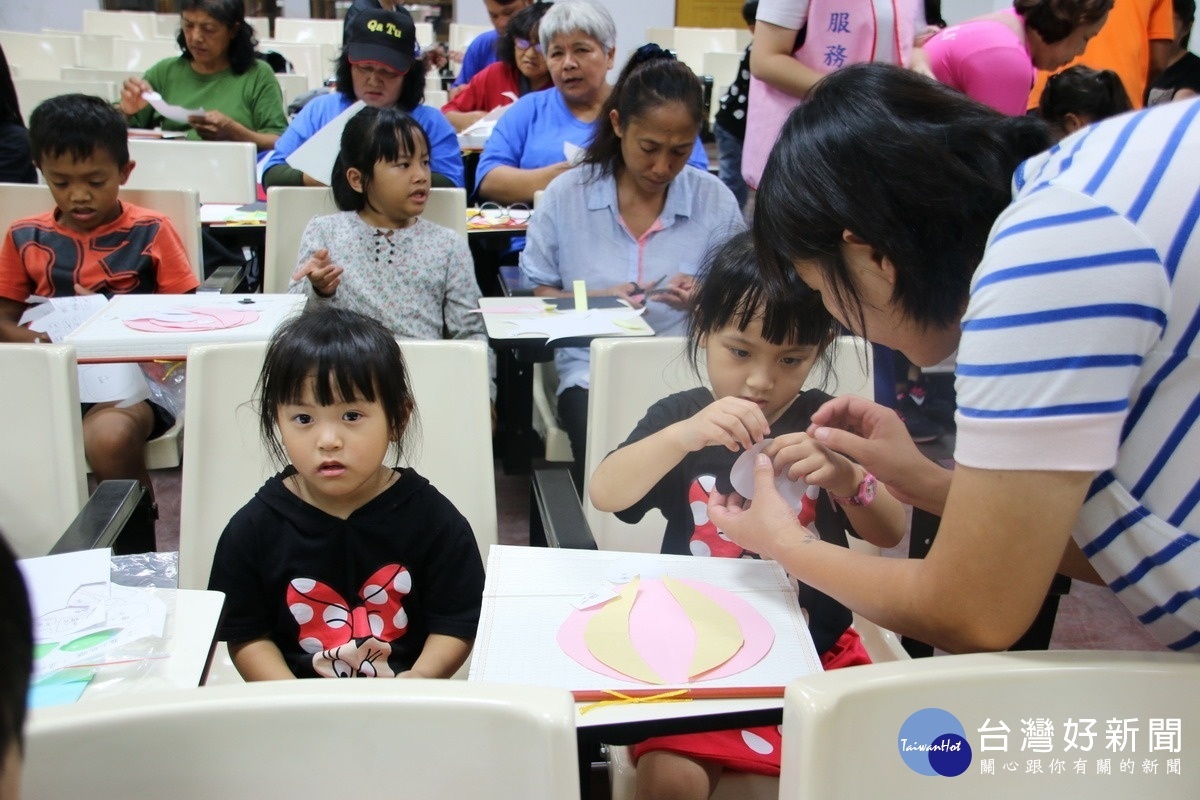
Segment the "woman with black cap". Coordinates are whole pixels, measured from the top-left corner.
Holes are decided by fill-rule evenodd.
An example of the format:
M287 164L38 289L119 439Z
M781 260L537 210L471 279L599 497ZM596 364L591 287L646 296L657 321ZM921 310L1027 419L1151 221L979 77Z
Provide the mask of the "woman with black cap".
M263 187L279 186L322 185L321 181L288 165L284 160L319 130L359 99L372 107L395 106L407 112L420 124L429 140L433 186L463 186L464 176L460 149L455 131L439 110L423 105L426 68L419 55L412 18L402 6L391 11L381 10L358 14L347 32L346 43L336 62L337 91L311 100L296 116L276 144L274 153L266 160L263 176Z

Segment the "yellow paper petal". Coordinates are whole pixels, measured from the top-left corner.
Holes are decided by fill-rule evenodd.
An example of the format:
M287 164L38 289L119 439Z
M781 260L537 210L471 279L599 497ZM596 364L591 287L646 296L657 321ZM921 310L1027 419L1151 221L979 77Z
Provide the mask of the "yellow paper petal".
M647 683L661 684L665 682L645 661L634 647L629 630L629 617L638 593L639 578L635 579L621 588L619 597L609 602L588 621L584 636L588 649L597 660L622 674Z
M696 636L696 648L688 671L689 679L715 668L729 660L740 650L744 641L739 623L736 618L707 595L675 579L663 576L663 583L683 609L695 628Z

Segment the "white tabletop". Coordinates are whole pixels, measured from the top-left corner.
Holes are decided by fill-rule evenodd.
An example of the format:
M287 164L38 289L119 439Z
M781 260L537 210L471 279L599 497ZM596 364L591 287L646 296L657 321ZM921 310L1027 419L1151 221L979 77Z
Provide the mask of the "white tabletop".
M546 306L541 297L482 297L479 302L488 336L490 340L512 342L545 340L546 336L535 333L514 334L514 329L520 324L545 318L553 313L572 313L568 312L553 312L535 309ZM619 327L613 325L611 331L601 335L620 337L642 337L655 335L654 330L639 316L629 327ZM618 309L591 309L599 315L627 316L630 308ZM598 334L591 334L588 338L598 338Z

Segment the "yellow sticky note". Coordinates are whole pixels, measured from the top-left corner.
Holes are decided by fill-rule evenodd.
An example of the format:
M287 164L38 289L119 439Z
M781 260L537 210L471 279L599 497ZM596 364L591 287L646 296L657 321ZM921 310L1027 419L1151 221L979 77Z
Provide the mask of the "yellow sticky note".
M575 306L575 311L584 311L588 310L588 306L586 284L585 280L573 280L573 287Z

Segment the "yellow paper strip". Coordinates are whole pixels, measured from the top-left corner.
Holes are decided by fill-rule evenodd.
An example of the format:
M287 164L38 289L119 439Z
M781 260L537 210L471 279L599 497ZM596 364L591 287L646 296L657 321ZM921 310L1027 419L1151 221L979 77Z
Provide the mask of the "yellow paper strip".
M575 306L575 311L588 311L588 305L586 283L584 280L573 280L573 287Z
M620 597L610 601L588 621L584 636L588 649L597 660L623 674L646 683L663 684L665 680L649 666L634 647L629 631L629 617L638 593L640 579L636 578L620 589Z
M675 579L664 575L662 582L683 609L695 628L696 646L688 673L689 679L715 668L732 658L742 646L744 641L739 623L735 617L705 594Z

